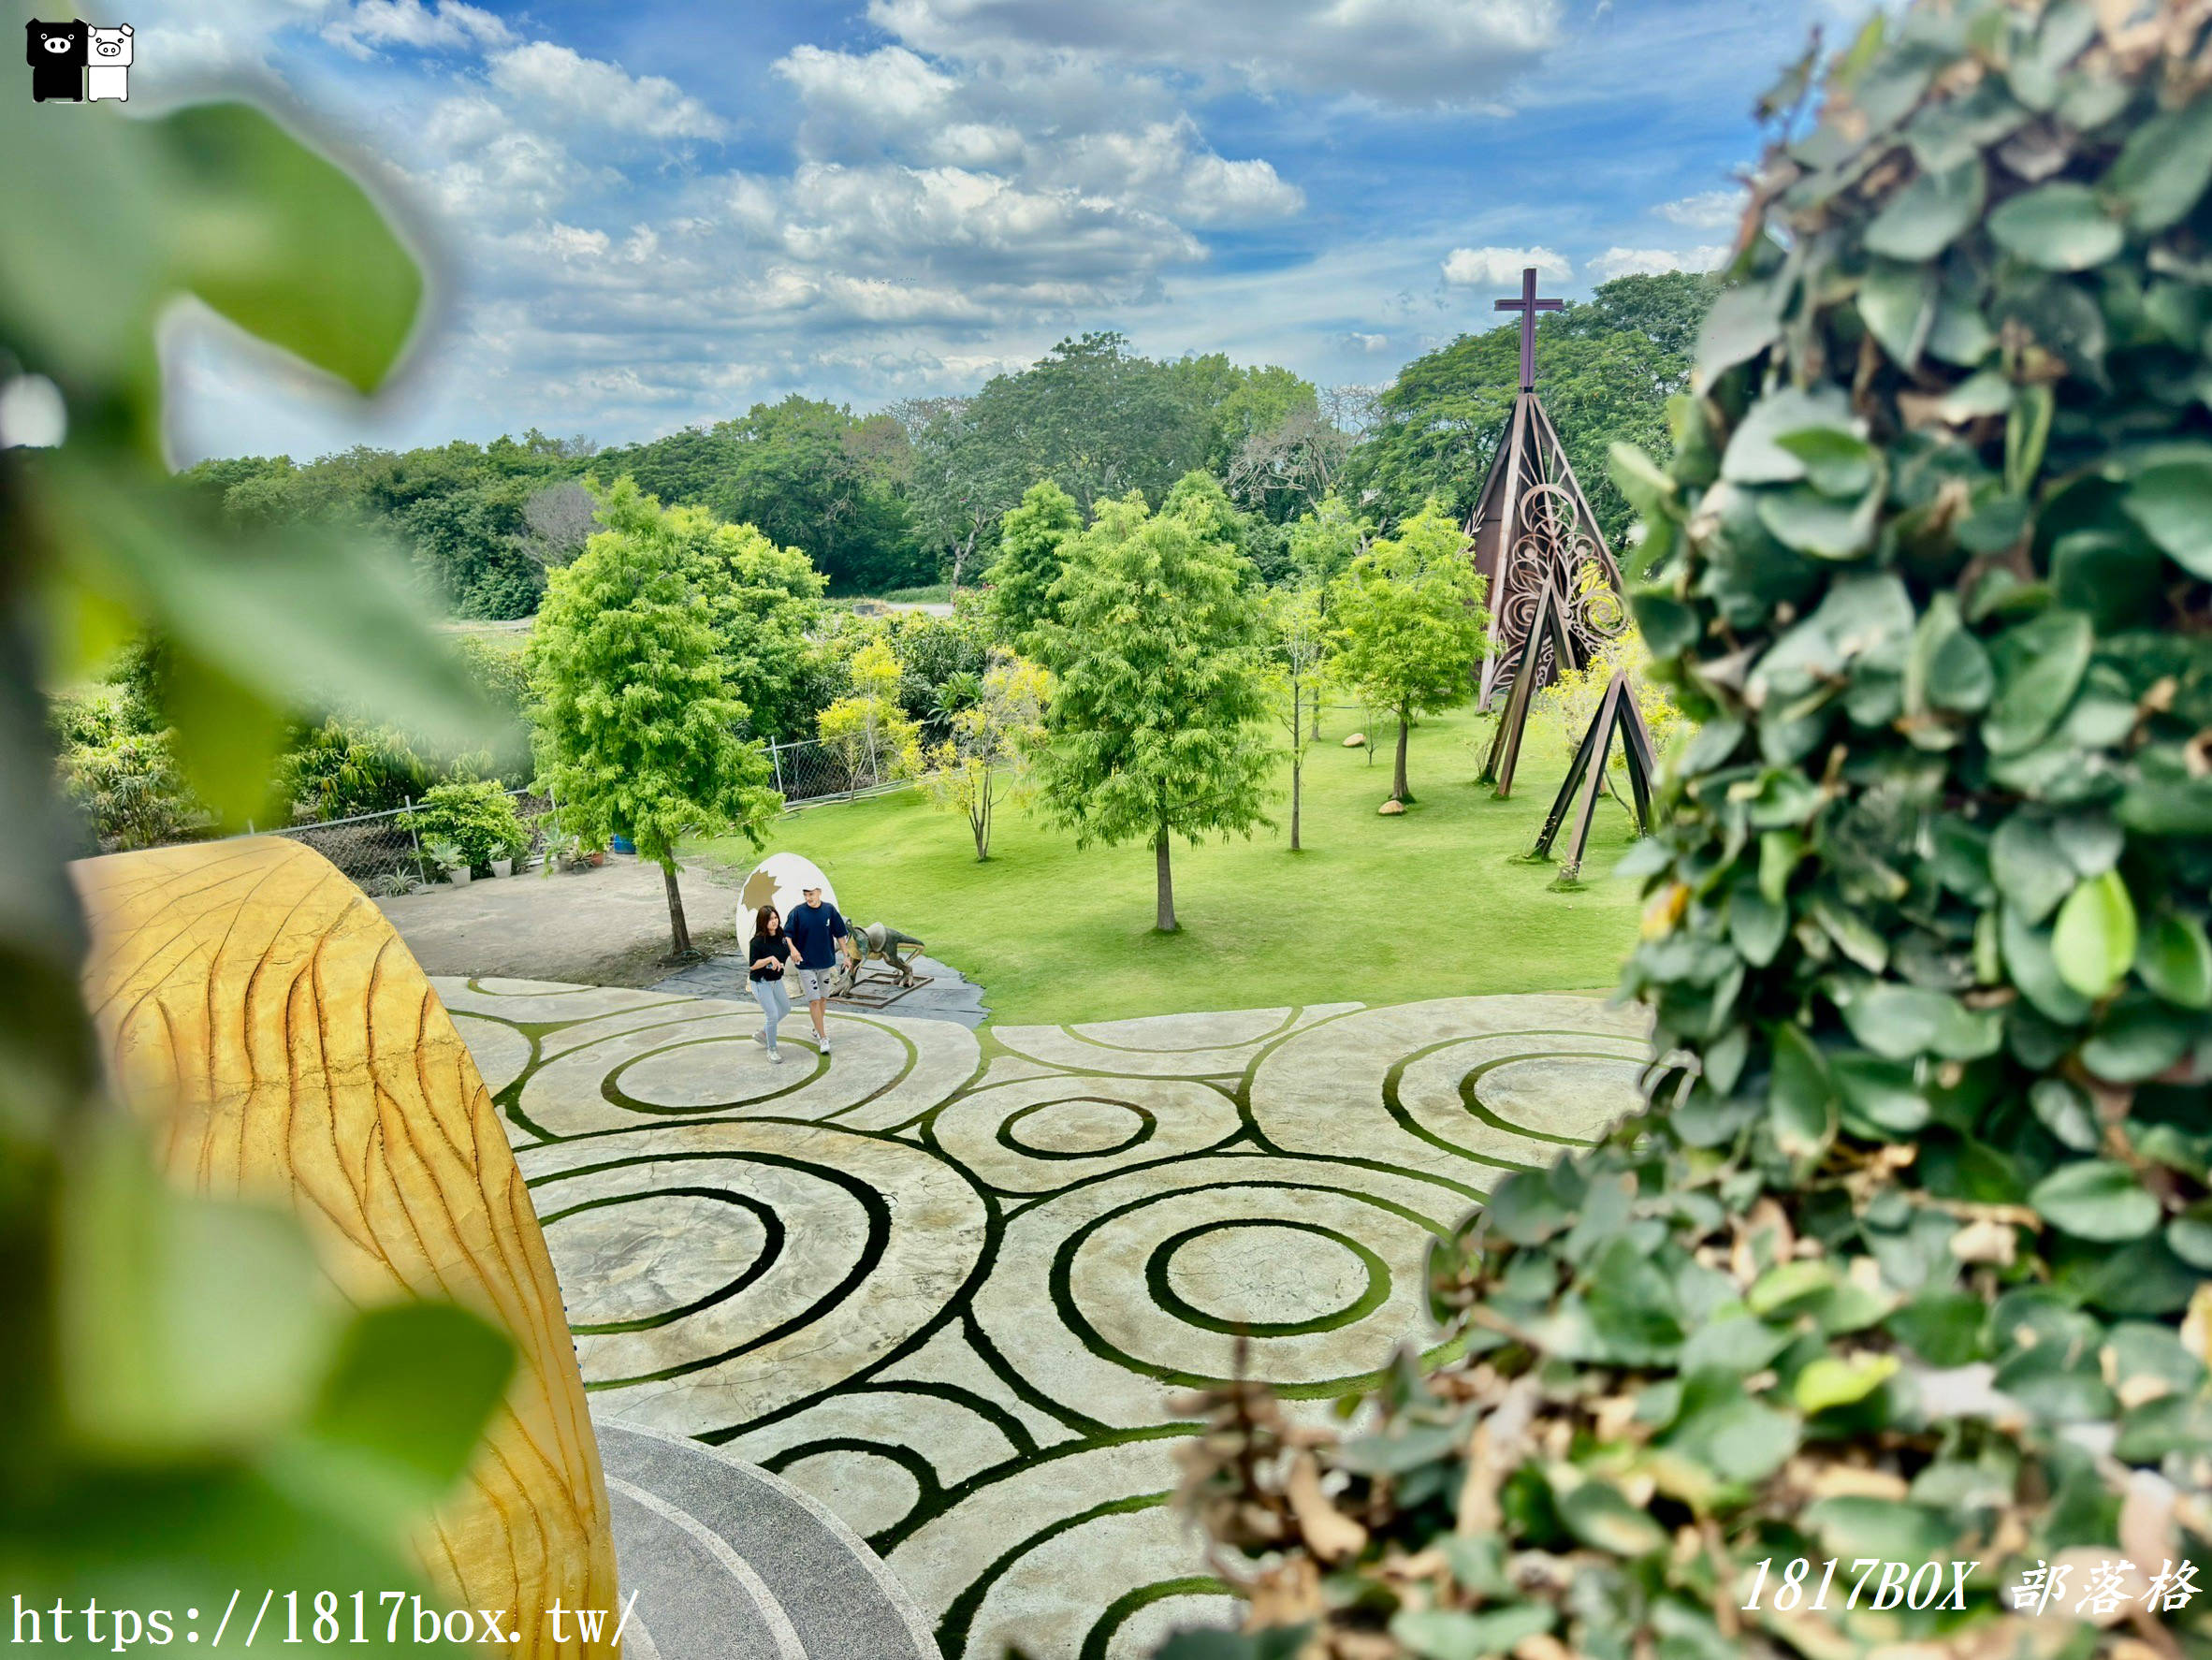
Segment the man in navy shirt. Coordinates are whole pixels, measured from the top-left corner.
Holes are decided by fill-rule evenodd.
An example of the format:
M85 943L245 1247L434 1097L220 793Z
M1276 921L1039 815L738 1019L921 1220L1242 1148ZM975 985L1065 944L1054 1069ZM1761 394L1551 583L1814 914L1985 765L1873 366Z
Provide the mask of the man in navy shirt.
M835 905L823 903L820 887L803 888L803 901L785 922L785 930L798 953L798 971L821 1053L825 1056L831 1052L825 1027L825 1004L840 949L849 960L853 954L848 925Z

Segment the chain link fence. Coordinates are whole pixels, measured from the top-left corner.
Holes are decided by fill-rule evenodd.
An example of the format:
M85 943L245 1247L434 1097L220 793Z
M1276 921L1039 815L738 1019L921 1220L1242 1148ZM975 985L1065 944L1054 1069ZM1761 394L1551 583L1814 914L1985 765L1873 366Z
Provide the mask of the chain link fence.
M791 808L879 793L913 780L894 773L879 757L875 745L862 737L836 743L814 739L773 745L768 750L776 785Z
M364 889L383 895L409 892L437 875L415 833L403 823L409 807L377 813L273 828L266 833L301 841L315 850ZM529 848L515 863L517 871L544 852L546 839L546 818L553 804L549 798L520 788L506 793L531 837Z
M302 841L318 852L366 891L381 896L402 894L438 879L416 834L403 823L410 807L341 819L292 824L258 832ZM838 743L808 739L768 746L774 783L791 808L882 793L915 780L895 774L880 760L875 745L863 739ZM528 852L515 863L517 873L546 852L552 799L519 788L507 793L531 838Z

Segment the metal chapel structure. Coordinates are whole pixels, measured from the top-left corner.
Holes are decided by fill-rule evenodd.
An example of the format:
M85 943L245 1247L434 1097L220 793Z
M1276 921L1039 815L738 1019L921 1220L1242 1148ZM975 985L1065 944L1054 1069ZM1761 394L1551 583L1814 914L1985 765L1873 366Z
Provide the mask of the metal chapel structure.
M1466 530L1477 570L1486 579L1490 619L1487 649L1479 667L1477 711L1488 712L1506 699L1481 779L1507 795L1534 692L1553 678L1563 657L1574 667L1584 667L1606 642L1626 632L1628 619L1622 575L1547 411L1535 389L1535 325L1539 312L1562 310L1561 299L1537 298L1537 270L1523 269L1521 298L1496 301L1496 310L1521 313L1521 377L1506 436L1493 456Z

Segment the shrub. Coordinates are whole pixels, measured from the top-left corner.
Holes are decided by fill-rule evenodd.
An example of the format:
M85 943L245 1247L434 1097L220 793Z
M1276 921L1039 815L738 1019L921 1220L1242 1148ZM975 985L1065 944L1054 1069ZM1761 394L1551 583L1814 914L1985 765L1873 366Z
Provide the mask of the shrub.
M433 842L449 843L470 868L479 867L495 858L521 856L529 849L532 835L519 820L511 798L495 780L445 782L432 787L415 809L400 816L400 825L415 832L428 850Z
M1949 1655L2204 1653L2208 1597L2144 1596L2147 1580L2212 1553L2212 425L2202 400L2212 305L2212 72L2199 8L2058 4L1921 4L1893 25L1878 16L1833 66L1818 127L1768 152L1732 287L1708 322L1695 390L1674 403L1671 468L1617 454L1616 477L1644 513L1658 582L1637 598L1640 626L1699 732L1673 769L1669 823L1637 857L1652 898L1626 984L1653 1008L1659 1054L1652 1112L1596 1151L1507 1179L1433 1260L1432 1305L1465 1340L1466 1356L1428 1377L1396 1372L1369 1433L1341 1443L1284 1420L1249 1390L1216 1398L1189 1493L1220 1540L1273 1554L1248 1575L1260 1623L1316 1625L1308 1654L1853 1655L1883 1643ZM1872 1611L1840 1594L1863 1558L1972 1564L1953 1608ZM1786 1564L1845 1564L1820 1613L1808 1588L1775 1608ZM2055 1623L2031 1623L2010 1593L2067 1569ZM2088 1601L2103 1564L2129 1600ZM1812 57L1767 107L1795 109Z
M107 684L85 694L57 700L51 718L63 745L58 764L62 790L84 815L98 850L103 852L144 848L186 838L206 830L212 819L192 792L179 764L170 730L155 727L142 701L125 688Z

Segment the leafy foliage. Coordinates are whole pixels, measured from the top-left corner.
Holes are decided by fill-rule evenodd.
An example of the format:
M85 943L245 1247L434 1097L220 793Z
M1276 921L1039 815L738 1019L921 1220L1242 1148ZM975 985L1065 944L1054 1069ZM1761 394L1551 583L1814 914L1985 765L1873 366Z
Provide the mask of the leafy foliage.
M1037 630L1054 619L1052 590L1066 570L1066 545L1082 528L1083 518L1073 498L1048 478L1030 487L1016 508L1007 514L1002 524L998 555L989 573L993 623L1000 638L1025 648Z
M1075 832L1079 846L1149 838L1156 852L1157 925L1163 933L1176 930L1169 838L1246 833L1265 820L1261 800L1273 754L1253 726L1267 711L1258 656L1259 617L1244 580L1248 565L1225 539L1204 496L1190 497L1194 517L1151 511L1135 492L1101 504L1097 521L1065 544L1066 571L1049 592L1055 619L1037 631L1038 656L1058 679L1045 720L1047 741L1037 751L1041 800L1049 816Z
M494 780L450 781L431 787L418 807L400 817L402 826L415 832L427 844L433 840L451 844L462 867L473 868L487 865L491 859L517 857L529 848L531 837L517 815L510 795Z
M52 720L61 743L60 775L63 791L84 814L94 842L102 852L143 848L184 838L209 823L210 815L196 803L177 760L170 731L156 724L143 699L126 686L104 685L81 695L56 701Z
M848 663L850 692L822 709L817 718L818 736L837 757L849 782L913 777L922 770L919 725L906 715L898 700L902 674L896 658L882 639L869 639L853 653Z
M766 784L769 765L759 746L737 735L749 712L714 622L738 604L727 562L717 551L731 527L716 527L699 509L664 509L621 479L602 502L603 531L575 561L553 574L531 648L540 777L555 801L558 827L588 848L604 848L617 833L632 837L642 857L662 865L668 899L674 953L691 950L675 870L677 845L687 837L738 832L756 841L781 801Z
M2090 7L1921 3L1894 23L1878 14L1831 66L1818 125L1769 151L1754 187L1758 229L1703 329L1697 385L1671 407L1672 465L1620 455L1615 475L1644 511L1659 580L1636 600L1644 634L1698 731L1672 772L1669 823L1639 859L1651 903L1625 983L1654 1011L1652 1109L1597 1151L1509 1177L1432 1260L1432 1306L1466 1340L1467 1357L1427 1377L1401 1370L1372 1430L1342 1443L1287 1423L1264 1398L1223 1397L1189 1492L1219 1538L1272 1556L1251 1577L1261 1619L1317 1624L1317 1653L1803 1654L2198 1653L2212 1640L2205 1604L2132 1604L2070 1630L2096 1564L2127 1561L2144 1579L2212 1550L2212 1254L2205 1230L2212 1097L2212 766L2211 425L2202 400L2212 223L2212 44L2195 7ZM1746 1604L1759 1562L1836 1557L1972 1564L1951 1609ZM2051 1564L2074 1580L2038 1625L2004 1592Z
M1710 278L1687 273L1626 276L1600 284L1588 304L1572 304L1539 320L1536 386L1608 543L1621 544L1635 510L1606 473L1608 445L1623 441L1657 453L1666 452L1665 400L1687 383L1696 324L1716 288ZM1516 321L1466 336L1407 364L1377 400L1376 420L1348 463L1347 492L1370 493L1390 517L1411 516L1433 498L1463 521L1472 509L1486 468L1504 441L1519 383L1520 324Z
M1407 735L1416 714L1454 706L1469 696L1469 669L1483 654L1488 623L1482 578L1476 574L1458 523L1433 502L1404 523L1396 538L1378 538L1353 560L1332 590L1330 614L1336 672L1370 706L1394 714L1399 726L1392 794L1399 802L1412 801L1406 775Z
M211 812L257 808L286 716L316 694L379 702L392 719L449 736L472 721L464 677L424 630L389 566L340 540L227 532L203 494L170 485L163 464L155 318L187 292L318 371L366 390L385 379L415 323L422 282L404 247L357 184L257 109L224 103L72 128L61 142L21 98L0 100L7 219L38 232L0 239L0 359L59 388L69 418L66 441L52 452L0 454L0 812L11 855L0 879L0 1308L12 1342L0 1393L12 1431L0 1449L0 1574L27 1605L215 1606L242 1583L308 1597L330 1585L422 1585L392 1542L465 1469L512 1363L503 1338L466 1312L408 1304L356 1315L333 1306L305 1235L293 1219L258 1207L183 1199L157 1175L131 1117L107 1098L79 984L83 929L64 862L72 849L38 685L77 686L130 639L164 641L162 694L152 707L111 709L118 732L158 734Z
M1041 666L1015 655L994 663L981 679L973 701L949 716L950 737L926 752L928 788L939 805L961 813L968 822L979 862L988 860L994 818L999 805L1027 806L1037 794L1029 757L1043 736L1043 713L1053 695L1053 677Z

